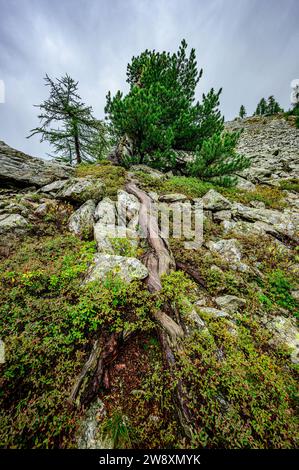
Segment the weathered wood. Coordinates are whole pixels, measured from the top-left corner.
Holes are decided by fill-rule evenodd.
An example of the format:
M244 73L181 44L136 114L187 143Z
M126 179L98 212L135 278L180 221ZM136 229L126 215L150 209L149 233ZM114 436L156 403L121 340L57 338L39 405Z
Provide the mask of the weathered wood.
M118 356L120 348L124 340L122 333L112 333L109 338L105 343L99 339L95 341L90 355L83 367L73 387L68 401L72 404L83 405L81 404L88 405L98 392L100 385L107 389L110 387L109 368ZM131 335L126 335L126 341L130 336Z
M187 264L180 261L176 261L176 265L178 269L180 269L184 271L189 275L200 285L204 288L206 288L206 284L205 282L198 272L198 271L193 268Z
M161 275L166 274L176 267L175 262L168 244L166 240L160 236L160 232L158 224L158 220L152 210L153 201L148 194L138 188L134 182L130 181L126 186L126 190L137 197L141 204L139 215L139 224L142 231L146 236L150 249L143 260L148 269L149 273L147 280L148 289L152 292L158 291L162 289L161 280ZM181 341L185 335L183 327L164 312L160 311L153 315L160 327L158 331L160 345L162 350L165 367L170 371L175 381L174 373L176 366L176 354L183 354L181 346ZM185 434L188 438L192 438L192 421L187 404L185 389L180 379L175 387L174 400L177 406L177 414L182 428Z

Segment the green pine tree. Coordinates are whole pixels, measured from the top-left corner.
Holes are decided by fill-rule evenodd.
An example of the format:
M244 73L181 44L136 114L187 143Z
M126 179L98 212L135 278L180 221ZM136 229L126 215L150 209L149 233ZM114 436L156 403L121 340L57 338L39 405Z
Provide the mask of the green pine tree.
M203 143L202 147L197 151L195 161L189 165L188 169L191 176L193 176L225 186L233 186L236 182L235 173L249 167L250 163L249 159L237 153L235 149L237 143L241 132L232 133L224 132L217 132Z
M267 103L265 99L266 98L262 98L258 104L255 113L255 115L261 116L266 114L267 110Z
M177 53L173 54L147 50L137 57L133 57L127 68L127 80L130 86L129 93L125 96L119 91L112 99L110 91L107 96L107 104L105 109L114 134L120 139L125 135L133 142L134 154L142 162L146 162L152 166L163 168L171 167L175 165L173 150L194 150L215 133L223 131L223 118L218 108L220 91L216 92L212 89L203 98L201 103L195 101L195 90L202 73L197 67L194 48L187 56L187 43L183 40Z
M283 111L283 110L280 106L272 94L268 99L267 104L266 110L266 114L271 115L273 115Z
M246 118L246 110L244 105L241 105L240 108L239 113L239 117L243 119L245 116Z
M67 161L72 164L78 164L84 161L95 160L99 155L99 150L103 151L108 147L107 132L107 126L95 119L92 113L92 108L87 106L82 102L78 92L78 82L76 82L67 74L60 79L52 80L47 74L45 78L45 83L50 89L50 97L38 106L41 111L39 117L41 125L31 130L29 137L38 134L42 135L40 141L47 141L52 145L58 160Z

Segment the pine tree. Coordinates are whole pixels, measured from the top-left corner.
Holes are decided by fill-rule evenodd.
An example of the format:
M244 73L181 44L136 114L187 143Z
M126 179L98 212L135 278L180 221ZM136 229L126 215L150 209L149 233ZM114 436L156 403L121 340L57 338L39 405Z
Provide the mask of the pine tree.
M194 150L202 145L203 141L223 129L223 117L218 109L220 90L216 93L212 88L208 94L204 95L201 103L195 101L195 90L203 70L198 70L194 48L187 57L187 43L183 40L177 53L173 54L147 50L137 57L133 57L127 68L127 81L130 86L129 93L125 96L119 91L112 99L110 91L107 96L107 104L105 109L114 133L119 139L126 135L133 143L134 155L139 157L140 162L147 161L150 165L162 168L175 165L173 150Z
M266 98L262 98L258 104L255 113L255 115L260 115L258 116L264 115L266 114L267 108L267 103L265 99Z
M244 105L241 105L240 108L239 113L239 117L243 119L245 116L246 118L246 110Z
M40 126L33 129L28 137L38 134L42 135L40 141L47 141L53 146L55 155L58 155L57 159L67 161L72 164L95 159L96 155L95 147L97 142L101 141L103 148L108 145L106 135L106 127L94 118L92 114L92 108L87 106L82 102L78 92L78 82L76 82L67 74L60 79L52 80L47 74L45 78L45 85L50 88L50 97L38 106L41 111L38 117L41 122Z
M283 111L283 110L275 99L273 95L272 95L268 98L266 110L266 114L273 115Z
M217 184L225 186L233 186L236 182L235 173L249 167L250 163L249 159L237 153L235 149L237 143L240 136L240 132L231 133L225 132L217 132L203 143L202 147L197 151L195 161L189 164L189 174L192 176L198 177L204 180L212 181Z
M266 102L265 98L262 98L258 104L256 110L255 115L261 115L259 116L266 115L273 115L283 111L283 110L275 99L273 95L271 95Z

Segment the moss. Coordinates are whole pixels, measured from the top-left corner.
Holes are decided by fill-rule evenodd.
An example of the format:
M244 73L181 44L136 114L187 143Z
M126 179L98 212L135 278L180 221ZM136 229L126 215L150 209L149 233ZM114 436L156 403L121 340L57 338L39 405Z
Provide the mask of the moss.
M72 236L60 235L38 239L31 238L20 244L18 250L0 264L0 323L1 337L5 344L6 352L6 363L2 366L0 404L0 447L34 448L71 447L80 418L80 411L69 412L67 401L74 378L79 372L89 353L95 335L104 334L125 329L129 331L142 330L147 331L153 327L150 311L154 306L147 291L141 289L137 282L127 285L117 279L108 279L102 283L93 283L82 285L83 276L92 260L95 252L95 242L84 242Z
M241 203L246 205L253 201L263 202L267 208L272 209L281 209L285 207L286 203L284 199L284 194L280 188L275 187L271 187L263 185L256 185L255 189L248 191L235 188L220 189L220 192L230 200L232 201Z
M143 188L147 190L155 191L161 194L176 192L182 193L191 199L194 198L199 198L205 195L210 189L214 189L221 194L233 202L248 204L252 201L259 201L264 203L267 208L277 209L281 209L286 206L284 198L285 196L281 189L276 187L271 187L264 185L256 185L255 189L249 191L236 188L225 188L193 177L175 176L162 181L144 173L140 172L137 175Z
M76 167L76 176L81 177L87 176L91 176L96 178L100 178L105 184L106 188L106 195L110 197L115 198L117 194L118 189L124 188L126 172L125 169L119 166L116 166L104 161L100 163L94 164L82 164Z
M296 382L291 370L286 370L284 357L274 356L271 351L265 352L268 339L253 321L239 319L238 334L232 334L227 321L223 319L213 319L205 317L209 332L196 332L185 341L186 354L177 358L180 364L179 377L185 380L190 409L194 417L194 433L191 446L195 448L201 447L256 448L292 448L295 444L297 434L295 414Z
M284 180L280 180L280 188L284 190L293 191L299 193L299 179L297 178L290 178L292 179Z

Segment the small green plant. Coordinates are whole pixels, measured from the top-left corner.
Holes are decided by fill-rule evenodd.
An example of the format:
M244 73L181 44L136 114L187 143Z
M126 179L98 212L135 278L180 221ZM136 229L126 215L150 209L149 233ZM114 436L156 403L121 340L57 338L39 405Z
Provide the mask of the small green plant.
M124 415L121 411L114 410L112 416L106 419L102 426L102 430L104 439L107 439L112 442L114 448L122 449L131 448L134 441L134 433L132 428L130 425L128 417Z

